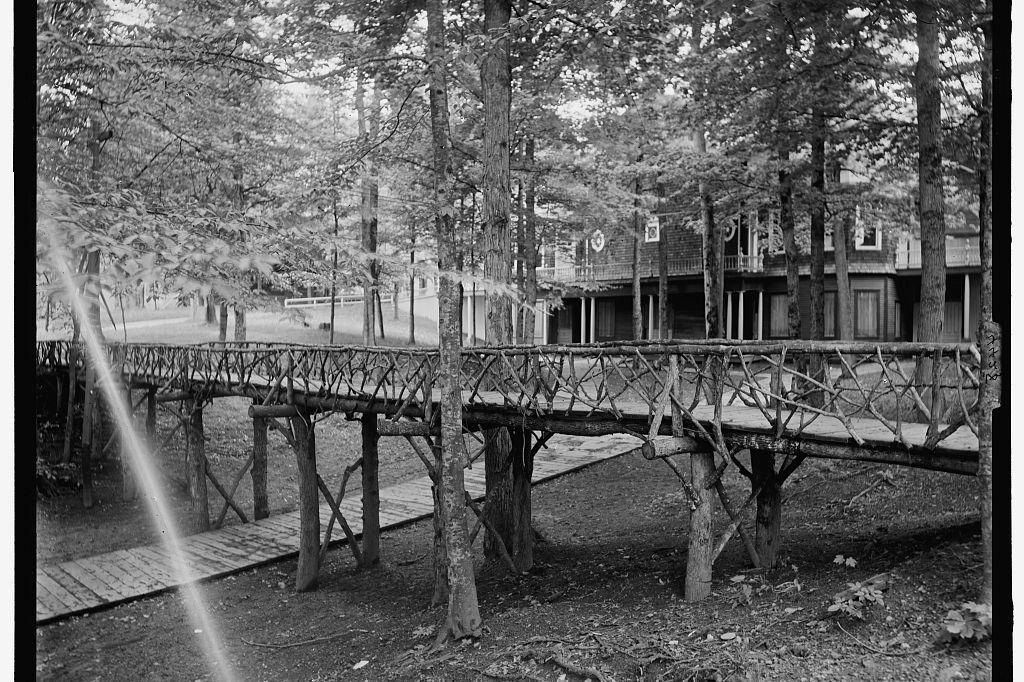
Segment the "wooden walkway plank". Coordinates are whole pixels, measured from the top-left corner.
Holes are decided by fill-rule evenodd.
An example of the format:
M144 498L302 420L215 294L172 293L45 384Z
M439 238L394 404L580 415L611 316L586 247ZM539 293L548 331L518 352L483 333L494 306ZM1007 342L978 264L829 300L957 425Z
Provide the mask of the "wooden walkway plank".
M161 544L121 550L37 569L36 623L47 622L107 605L149 595L182 585L172 561ZM184 537L181 548L190 580L207 579L296 554L298 550L299 516L297 512L288 512L250 523L229 525L216 530ZM382 530L432 516L433 506L429 477L423 477L380 489ZM622 441L609 441L604 449L584 452L575 448L580 439L560 437L565 440L552 440L552 449L539 451L534 462L534 484L619 455L633 446L621 447ZM362 500L352 497L342 502L342 511L355 534L361 533ZM482 464L466 474L467 491L477 500L484 497L484 472ZM323 533L333 510L326 504L321 504L319 509ZM343 542L345 537L336 524L331 544Z
M73 586L70 591L65 587L63 580L57 580L51 573L55 567L53 566L48 566L37 569L37 582L41 584L55 597L61 601L65 606L65 611L69 613L84 610L88 608L88 604L76 595L78 588Z

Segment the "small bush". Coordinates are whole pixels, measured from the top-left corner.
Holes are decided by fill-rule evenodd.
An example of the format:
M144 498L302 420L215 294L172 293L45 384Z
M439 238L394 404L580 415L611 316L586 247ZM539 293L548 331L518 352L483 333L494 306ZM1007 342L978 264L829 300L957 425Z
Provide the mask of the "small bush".
M859 620L864 620L864 608L873 604L884 606L884 600L881 591L875 585L860 583L848 583L849 590L845 591L846 597L836 597L833 602L828 608L829 613L844 613Z
M73 463L51 463L42 458L37 456L36 461L36 494L40 497L50 497L64 490L77 488L79 484L77 472L79 467Z
M991 637L991 605L966 602L958 610L950 610L947 614L939 640L947 642L952 641L980 641Z

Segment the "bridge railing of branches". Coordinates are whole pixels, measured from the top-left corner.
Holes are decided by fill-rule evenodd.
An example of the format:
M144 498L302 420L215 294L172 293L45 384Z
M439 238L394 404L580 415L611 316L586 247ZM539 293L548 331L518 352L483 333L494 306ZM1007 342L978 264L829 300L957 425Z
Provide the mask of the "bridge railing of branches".
M979 354L975 345L910 343L733 342L710 340L547 346L476 347L464 349L460 380L464 404L472 409L513 411L528 416L619 419L645 417L650 428L659 425L666 411L677 411L696 428L697 435L710 442L721 441L722 415L735 406L745 406L747 421L778 438L799 438L814 425L829 424L860 445L867 436L877 440L880 432L908 447L908 425L926 425L925 449L937 447L964 425L977 436ZM243 395L299 404L320 411L349 411L371 409L395 415L419 413L436 398L438 352L426 349L230 342L198 345L114 344L107 346L110 361L131 383L159 385L161 392L186 392L192 396ZM61 368L84 357L69 341L47 341L36 345L36 365L40 368Z

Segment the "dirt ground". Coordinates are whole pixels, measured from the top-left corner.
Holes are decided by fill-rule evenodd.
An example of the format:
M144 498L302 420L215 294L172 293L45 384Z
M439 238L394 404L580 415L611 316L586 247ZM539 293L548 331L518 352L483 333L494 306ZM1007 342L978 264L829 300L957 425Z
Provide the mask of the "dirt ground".
M663 464L632 456L611 460L535 488L534 521L542 539L535 552L536 566L528 576L509 576L502 567L485 564L477 541L478 588L484 636L426 653L444 609L430 608L432 523L425 521L383 534L381 568L359 572L345 546L331 551L316 592L293 592L294 558L202 584L202 595L220 626L227 657L239 680L433 679L440 680L709 680L991 680L992 645L932 646L946 612L975 597L981 564L974 481L968 477L847 462L807 461L787 483L783 527L784 567L769 576L751 570L738 538L732 541L716 564L712 598L697 605L682 600L688 506L677 479ZM36 677L49 680L212 680L179 593L172 592L36 629ZM40 562L93 553L153 540L142 524L141 506L118 501L116 475L100 476L98 507L83 513L74 494L43 501L37 511ZM864 621L826 616L832 594L882 571L893 576L883 604L866 608ZM336 482L341 468L356 456L353 425L324 427L320 463ZM271 481L281 478L270 498L274 511L294 508L294 464L280 437L271 437ZM209 414L207 424L214 461L240 465L251 434L208 426L223 421ZM419 463L382 442L382 485L420 475ZM749 483L732 470L725 479L732 499L745 497ZM849 502L889 471L893 485L882 484ZM164 465L171 481L179 454L169 455ZM855 558L856 567L833 562L837 554Z

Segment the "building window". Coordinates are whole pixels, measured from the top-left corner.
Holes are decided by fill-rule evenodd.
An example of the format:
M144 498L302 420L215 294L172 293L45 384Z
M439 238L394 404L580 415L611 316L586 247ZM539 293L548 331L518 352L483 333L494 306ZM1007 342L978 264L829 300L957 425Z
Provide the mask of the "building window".
M854 307L855 311L855 337L860 338L869 338L873 339L878 337L879 321L879 305L880 295L877 291L855 291Z
M599 338L610 338L614 336L615 324L615 305L613 300L598 300L596 307L596 333Z
M875 228L869 227L858 227L855 232L855 246L856 250L881 250L881 236L880 231Z
M834 247L833 232L831 228L826 228L823 241L824 243L824 251L828 252L830 251L834 251Z
M825 292L823 296L824 322L824 338L835 338L836 334L836 292Z
M901 303L897 301L894 308L895 324L895 339L902 339L902 327L903 329L902 312Z
M555 268L555 246L548 244L543 244L541 247L541 268Z
M773 294L771 297L770 314L770 336L775 337L787 337L788 333L788 298L787 294Z

